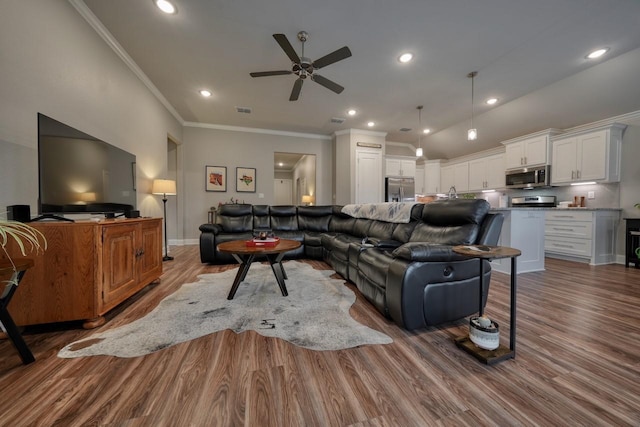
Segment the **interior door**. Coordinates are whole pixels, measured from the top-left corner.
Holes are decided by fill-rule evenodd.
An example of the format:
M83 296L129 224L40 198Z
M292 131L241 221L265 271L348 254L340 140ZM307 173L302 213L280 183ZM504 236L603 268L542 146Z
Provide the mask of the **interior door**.
M380 151L374 151L356 150L356 192L355 203L378 203L383 201L382 186L383 188L382 161L382 156Z
M292 179L274 179L274 205L293 205L293 198Z

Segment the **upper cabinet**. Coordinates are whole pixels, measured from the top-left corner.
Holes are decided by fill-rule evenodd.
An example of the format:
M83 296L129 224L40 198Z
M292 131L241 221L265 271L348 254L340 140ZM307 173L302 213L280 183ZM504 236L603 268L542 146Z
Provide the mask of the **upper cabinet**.
M424 166L424 172L423 193L426 195L431 195L444 192L441 188L441 171L440 160L435 160L433 161L425 161Z
M505 188L505 157L502 153L468 161L468 179L469 183L468 188L469 191L479 191L483 190Z
M465 192L468 191L469 170L468 168L469 162L462 162L447 166L441 168L441 179L440 177L441 184L440 193L448 193L451 187L455 187L457 193Z
M394 157L386 156L386 176L412 177L415 178L416 170L416 163L415 159L406 158L398 157Z
M545 165L550 163L549 148L550 142L550 137L559 133L559 131L554 129L550 129L530 135L502 142L505 146L505 169L516 169L526 167Z
M553 185L564 185L579 182L593 181L600 182L620 182L621 147L622 133L627 126L615 123L604 127L582 131L578 133L566 134L559 138L552 139L552 148L553 164L551 171Z

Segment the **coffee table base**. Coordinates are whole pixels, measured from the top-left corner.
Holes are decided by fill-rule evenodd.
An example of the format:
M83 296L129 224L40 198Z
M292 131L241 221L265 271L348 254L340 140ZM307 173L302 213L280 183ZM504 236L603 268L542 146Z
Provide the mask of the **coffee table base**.
M232 286L227 298L229 300L233 299L241 282L244 281L252 263L256 259L256 254L232 254L233 256L240 265ZM288 278L281 262L285 253L284 252L277 254L263 254L269 262L280 289L283 296L288 296L288 292L286 288L285 280Z

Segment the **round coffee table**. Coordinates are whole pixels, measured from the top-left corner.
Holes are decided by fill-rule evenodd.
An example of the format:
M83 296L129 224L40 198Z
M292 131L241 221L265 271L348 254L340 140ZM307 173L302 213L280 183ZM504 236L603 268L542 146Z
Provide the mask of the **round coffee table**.
M287 296L288 294L285 283L288 278L281 262L286 252L299 248L302 244L298 241L287 239L281 239L276 246L248 246L244 240L239 240L221 243L217 247L218 251L231 254L240 265L227 299L229 300L233 299L240 283L244 280L251 265L257 256L265 256L269 262L283 296Z

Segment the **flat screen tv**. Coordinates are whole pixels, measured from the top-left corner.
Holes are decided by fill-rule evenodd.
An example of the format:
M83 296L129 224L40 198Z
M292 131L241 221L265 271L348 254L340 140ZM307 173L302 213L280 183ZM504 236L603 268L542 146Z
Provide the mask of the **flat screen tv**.
M123 213L135 209L136 203L135 177L136 159L134 155L64 124L42 114L38 114L38 146L39 188L38 211L42 218L61 217L65 213Z

